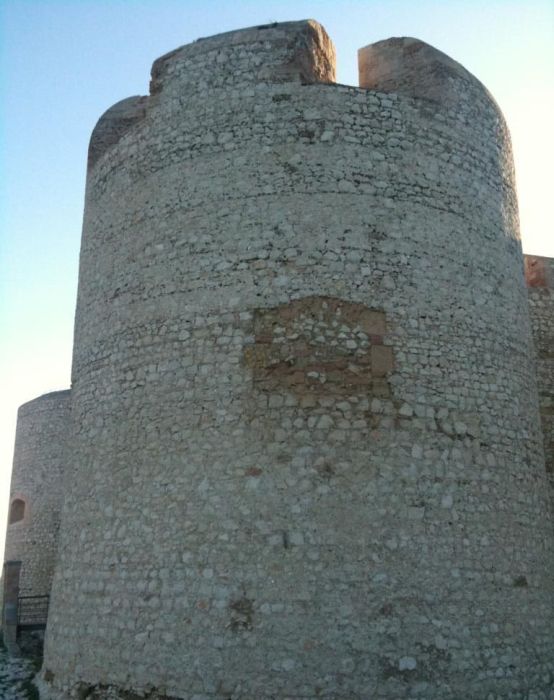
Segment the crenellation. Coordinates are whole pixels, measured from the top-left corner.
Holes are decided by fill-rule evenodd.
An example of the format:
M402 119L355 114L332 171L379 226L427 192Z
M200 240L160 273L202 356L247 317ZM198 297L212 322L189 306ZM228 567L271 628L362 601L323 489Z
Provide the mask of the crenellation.
M200 39L193 43L172 51L156 60L152 66L150 89L151 95L156 95L164 89L187 88L187 93L213 88L224 87L227 91L234 83L242 90L247 84L299 82L305 84L335 81L335 49L323 26L312 20L296 22L276 23L249 28Z
M97 123L92 133L89 145L88 160L88 168L93 167L102 154L111 146L117 143L130 128L145 117L148 103L148 97L142 96L133 96L119 102L107 110Z
M431 100L435 109L455 110L461 109L458 119L463 120L465 113L478 107L482 109L490 106L502 122L503 117L494 99L483 85L462 66L447 55L422 41L409 37L396 37L377 42L362 48L358 52L359 83L361 87L386 93L408 95L424 101ZM476 99L476 104L467 99L470 94Z

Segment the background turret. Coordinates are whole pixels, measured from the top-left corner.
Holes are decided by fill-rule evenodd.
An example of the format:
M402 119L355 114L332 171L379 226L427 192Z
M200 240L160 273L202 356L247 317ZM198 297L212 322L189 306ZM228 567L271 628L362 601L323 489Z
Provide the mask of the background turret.
M4 594L3 619L4 638L9 644L15 640L17 618L13 619L6 615L6 604L17 603L17 598L23 596L49 596L57 552L59 529L64 490L63 481L66 465L70 412L70 391L58 391L41 396L24 404L19 408L11 484L4 558L4 582L10 585L9 595ZM25 613L36 614L34 622L46 623L47 600L34 601L21 611L20 622L26 622ZM10 562L17 562L17 581L10 572L6 575L6 567L10 568Z

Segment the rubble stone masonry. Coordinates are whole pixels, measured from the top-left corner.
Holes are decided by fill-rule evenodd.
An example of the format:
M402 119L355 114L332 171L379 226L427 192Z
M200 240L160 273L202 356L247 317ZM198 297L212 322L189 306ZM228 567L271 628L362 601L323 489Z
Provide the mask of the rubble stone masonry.
M322 27L312 20L253 28L197 41L154 62L150 96L130 98L110 109L98 122L91 141L80 268L73 368L71 453L41 683L43 698L311 699L551 700L554 679L553 538L509 137L499 109L482 85L454 61L416 40L394 40L360 52L362 88L334 84L334 48ZM406 87L413 55L422 78L413 91ZM532 289L533 324L543 318Z
M525 271L528 288L529 305L533 336L535 345L537 366L537 377L544 446L546 469L551 484L554 489L554 259L527 255L525 259Z
M4 560L9 561L21 561L19 588L20 596L38 596L49 595L57 551L58 534L63 496L63 479L66 460L65 450L70 417L70 391L59 391L44 395L21 406L18 415Z

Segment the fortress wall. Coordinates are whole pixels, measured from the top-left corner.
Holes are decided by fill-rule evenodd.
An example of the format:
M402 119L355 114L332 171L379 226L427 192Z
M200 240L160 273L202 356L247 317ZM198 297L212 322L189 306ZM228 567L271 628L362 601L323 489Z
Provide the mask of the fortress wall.
M10 494L10 503L4 561L22 561L19 586L21 595L45 595L50 593L57 548L59 524L63 497L62 484L65 462L65 448L69 425L70 391L56 391L21 405L18 416ZM16 501L23 502L25 507L18 514Z
M547 473L551 483L554 487L554 259L542 257L525 255L525 271L528 288L528 295L533 335L537 357L537 374L546 466Z
M181 698L467 698L544 697L553 677L552 544L509 142L502 116L477 81L460 84L458 105L337 85L303 83L299 72L262 71L263 65L286 65L306 39L304 22L255 31L255 41L233 32L202 58L202 41L168 55L143 114L95 158L88 175L73 364L75 477L69 484L46 644L42 689L47 698L66 698L78 690L100 699L107 686Z

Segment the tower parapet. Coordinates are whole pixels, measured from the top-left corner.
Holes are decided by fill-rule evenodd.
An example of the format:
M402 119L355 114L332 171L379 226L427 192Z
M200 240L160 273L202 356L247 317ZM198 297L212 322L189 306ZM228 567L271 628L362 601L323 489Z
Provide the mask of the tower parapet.
M240 30L201 39L172 51L156 60L151 69L150 96L135 96L122 100L106 111L94 128L89 147L89 165L94 164L101 153L118 140L135 123L145 117L147 109L156 101L165 84L170 85L171 97L165 95L166 100L173 99L178 110L180 102L219 88L245 90L250 85L293 82L304 84L335 81L336 59L334 47L323 27L316 22L315 21L277 23Z
M450 109L462 105L465 109L474 107L467 98L467 92L480 92L483 98L494 104L495 108L499 111L494 100L486 88L460 64L442 52L422 41L411 37L399 37L376 42L360 49L358 53L359 83L361 87L382 92L400 94L433 101L437 105L443 105Z

